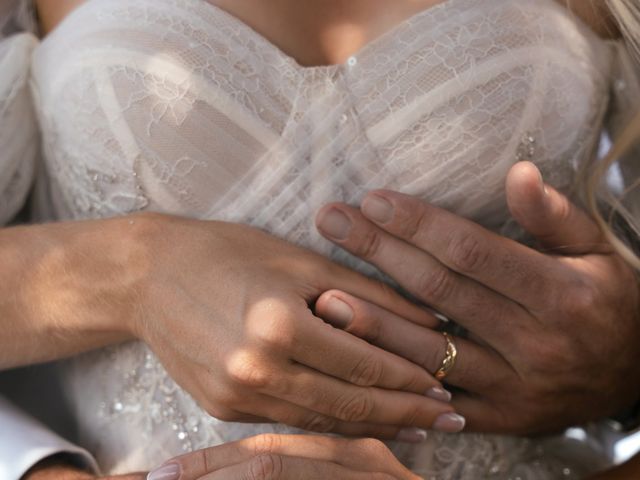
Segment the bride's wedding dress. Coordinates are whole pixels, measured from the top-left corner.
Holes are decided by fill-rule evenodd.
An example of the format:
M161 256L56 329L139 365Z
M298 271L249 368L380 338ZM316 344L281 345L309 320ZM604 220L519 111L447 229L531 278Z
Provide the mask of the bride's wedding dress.
M449 0L416 15L374 41L339 66L304 67L233 16L203 0L90 0L67 18L51 35L37 45L33 36L24 35L10 47L31 60L31 89L43 140L43 169L49 190L39 192L52 217L60 219L101 218L145 209L198 218L248 223L372 274L373 270L333 247L314 230L315 211L327 201L357 202L367 190L383 187L419 196L506 234L519 235L508 219L503 183L508 169L520 159L534 159L548 181L567 193L574 187L582 166L595 156L613 89L619 94L633 87L616 80L620 45L599 39L589 28L552 0ZM76 413L81 439L107 471L122 472L152 467L177 454L263 432L291 432L284 426L225 423L207 416L168 376L146 345L133 343L82 356L60 366ZM570 441L516 439L504 436L430 434L424 445L394 447L401 458L426 478L572 478L596 456L573 453ZM7 135L13 117L1 118L0 141ZM24 122L14 131L25 136L29 130ZM18 60L13 59L14 72L25 72ZM21 178L29 178L31 166L24 166ZM13 179L14 189L25 183Z

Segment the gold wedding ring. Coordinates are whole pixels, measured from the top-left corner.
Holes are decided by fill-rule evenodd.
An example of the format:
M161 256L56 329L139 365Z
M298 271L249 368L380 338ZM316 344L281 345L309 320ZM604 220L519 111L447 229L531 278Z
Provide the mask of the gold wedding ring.
M435 372L435 377L438 381L442 381L448 375L455 365L456 360L457 356L457 349L455 344L451 336L447 332L442 332L446 342L445 358L442 361L440 368Z

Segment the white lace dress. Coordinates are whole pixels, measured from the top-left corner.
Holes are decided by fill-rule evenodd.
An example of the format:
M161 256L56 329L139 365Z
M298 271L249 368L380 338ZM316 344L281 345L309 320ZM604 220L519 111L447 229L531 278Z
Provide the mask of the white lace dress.
M199 218L248 223L372 274L373 270L335 248L319 236L313 225L314 214L323 203L336 200L357 203L368 189L383 187L413 194L475 220L496 231L511 232L503 190L505 174L518 159L535 159L548 181L564 191L572 190L581 166L595 155L614 81L618 46L601 40L553 0L450 0L416 15L368 45L342 65L305 68L234 17L202 0L91 0L77 10L34 50L30 79L41 128L50 213L60 219L101 218L145 209ZM153 354L141 343L133 343L89 354L61 365L83 441L108 473L149 468L174 455L267 431L290 432L286 426L225 423L207 416L167 375ZM534 479L572 477L592 467L597 455L574 449L568 440L527 440L502 436L430 434L425 445L394 447L400 458L426 478L450 479L511 478ZM25 56L32 44L25 40Z

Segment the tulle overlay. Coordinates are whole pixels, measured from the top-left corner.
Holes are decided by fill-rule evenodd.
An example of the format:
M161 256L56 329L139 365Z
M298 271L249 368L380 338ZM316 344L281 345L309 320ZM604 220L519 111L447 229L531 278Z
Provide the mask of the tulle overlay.
M44 164L55 216L61 219L100 218L148 209L192 217L248 223L373 275L377 272L322 240L313 226L314 214L323 203L336 200L357 203L368 189L383 187L413 194L475 220L496 231L518 236L508 219L503 188L506 171L518 160L534 159L549 182L570 193L582 166L595 156L614 79L616 46L601 40L552 0L449 0L412 17L338 66L304 67L234 17L202 0L89 0L37 47L32 58L32 92L43 136ZM150 468L173 455L267 431L287 432L292 430L280 425L243 425L211 419L169 378L152 353L137 342L86 355L62 365L83 438L108 473ZM530 440L488 435L447 435L432 433L422 446L393 445L401 459L425 477L443 479L574 478L598 462L591 444L559 439ZM32 41L15 39L28 59ZM28 177L32 168L28 162L17 175ZM5 124L3 97L0 88L0 120Z

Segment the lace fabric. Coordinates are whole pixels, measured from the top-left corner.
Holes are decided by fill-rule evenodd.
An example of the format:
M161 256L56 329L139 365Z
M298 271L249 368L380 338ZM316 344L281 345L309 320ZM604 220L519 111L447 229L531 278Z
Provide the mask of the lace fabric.
M508 170L517 160L534 159L550 184L571 193L580 165L595 154L613 79L614 46L602 41L552 0L450 0L416 15L360 51L341 66L303 67L234 17L202 0L89 0L38 46L33 56L31 81L43 137L45 164L55 216L60 219L101 218L145 209L204 219L249 223L372 275L380 275L369 266L333 247L316 233L312 218L322 203L338 200L356 204L369 189L383 187L413 194L475 220L496 231L511 232L502 185ZM135 342L89 354L61 365L76 412L82 439L108 473L147 469L176 454L268 431L292 431L280 425L246 425L222 422L207 416L170 378L146 346ZM573 478L598 466L596 450L560 439L532 440L486 435L445 435L432 433L422 446L392 445L399 457L426 478Z

